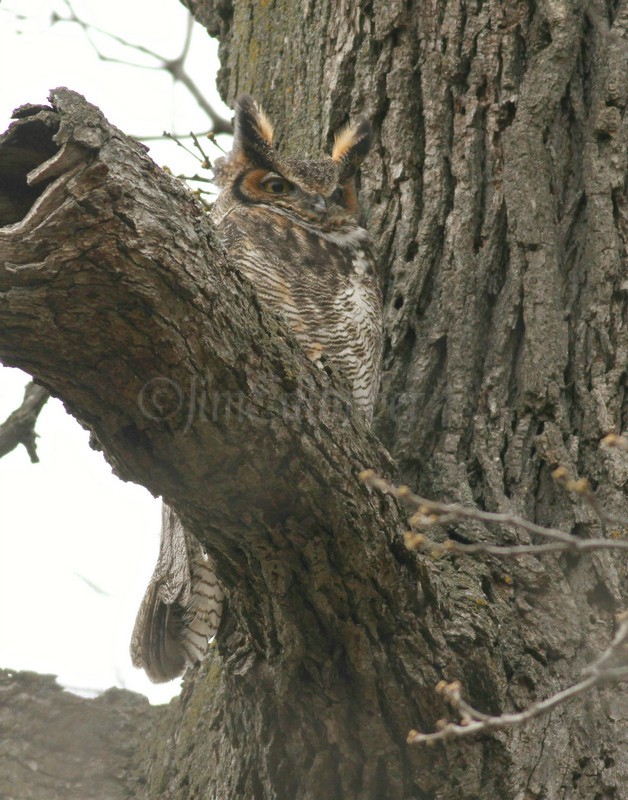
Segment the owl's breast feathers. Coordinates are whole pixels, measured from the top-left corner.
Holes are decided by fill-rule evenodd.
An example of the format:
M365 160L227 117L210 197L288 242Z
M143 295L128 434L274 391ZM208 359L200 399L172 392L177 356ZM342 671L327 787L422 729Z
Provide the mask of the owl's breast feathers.
M234 206L218 223L219 231L232 261L253 284L261 300L273 310L283 315L311 360L327 359L349 383L356 404L370 420L378 389L381 352L381 291L369 234L355 223L333 231L324 231L298 221L285 211L258 206Z

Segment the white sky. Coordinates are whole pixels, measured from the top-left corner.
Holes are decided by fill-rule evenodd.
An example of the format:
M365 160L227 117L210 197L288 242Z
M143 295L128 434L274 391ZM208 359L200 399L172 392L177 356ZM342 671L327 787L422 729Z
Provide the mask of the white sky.
M66 414L60 401L52 400L44 407L37 426L40 463L33 465L22 447L0 460L0 667L31 670L58 675L60 684L80 693L100 691L114 685L146 693L153 702L164 702L179 691L179 682L156 686L130 664L128 645L136 611L153 568L158 548L159 504L144 488L114 478L102 455L89 449L87 432ZM69 16L64 0L6 0L0 7L0 131L7 130L12 109L26 102L45 102L50 89L63 85L80 92L122 130L136 136L159 135L165 130L183 133L208 129L206 116L182 87L174 87L167 73L101 62L80 27L66 23L50 25L51 15ZM188 16L178 0L107 0L74 0L74 11L83 20L171 58L180 54ZM196 24L187 69L211 103L227 118L231 113L219 100L215 86L217 44ZM0 367L0 423L20 405L27 376L17 370ZM171 143L149 142L151 156L177 173L193 174L198 168L193 159ZM98 45L113 57L153 64L100 38Z

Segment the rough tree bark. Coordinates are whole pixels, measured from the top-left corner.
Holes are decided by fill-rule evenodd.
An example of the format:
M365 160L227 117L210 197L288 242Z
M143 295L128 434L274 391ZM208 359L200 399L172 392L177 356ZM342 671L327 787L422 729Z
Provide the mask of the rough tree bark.
M558 464L592 480L603 504L625 513L628 470L621 457L598 449L602 434L628 428L626 282L626 84L628 5L561 3L472 4L237 2L188 3L221 42L221 89L228 100L247 90L266 104L288 152L317 152L350 114L367 113L378 127L377 146L362 172L363 194L387 279L386 366L376 430L397 461L394 469L374 437L325 401L342 387L310 369L285 328L259 306L252 291L216 246L211 227L194 201L76 95L58 90L51 111L26 109L19 127L3 144L8 160L36 178L30 190L14 185L1 238L4 265L0 274L1 355L5 361L27 369L91 428L117 472L164 496L211 549L231 599L215 656L188 681L181 700L169 706L155 735L144 742L141 767L145 797L188 798L628 798L628 736L624 699L616 687L600 690L512 733L423 750L405 745L408 728L429 728L446 713L432 689L439 678L460 678L473 705L493 713L520 708L568 684L609 638L615 611L626 605L624 562L606 553L586 558L433 559L406 553L398 540L403 518L389 501L369 493L355 477L363 465L394 472L426 495L521 513L579 536L599 530L595 517L552 483L550 470ZM513 533L468 525L444 534L513 542Z

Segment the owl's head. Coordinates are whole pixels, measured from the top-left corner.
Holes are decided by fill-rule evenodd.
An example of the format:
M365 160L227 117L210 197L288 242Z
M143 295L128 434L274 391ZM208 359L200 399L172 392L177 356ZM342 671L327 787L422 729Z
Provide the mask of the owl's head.
M215 179L222 192L216 204L225 212L236 205L264 206L301 222L331 231L357 224L358 209L355 174L368 153L372 139L371 125L366 119L344 128L336 136L331 155L321 160L301 160L280 156L273 143L273 127L263 110L249 95L243 95L236 103L233 149L228 156L215 162Z

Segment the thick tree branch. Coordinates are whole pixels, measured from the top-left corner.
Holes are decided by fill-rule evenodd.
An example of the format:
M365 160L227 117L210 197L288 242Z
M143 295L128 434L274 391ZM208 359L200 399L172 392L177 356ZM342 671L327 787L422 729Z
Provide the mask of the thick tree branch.
M8 417L0 426L0 459L21 444L25 447L32 462L37 463L39 459L37 455L35 425L40 412L50 396L46 390L32 382L25 387L24 399L21 406Z
M329 602L311 573L336 558L348 574L380 584L397 568L390 551L399 520L389 500L383 502L357 479L358 472L374 458L386 469L387 455L357 416L350 414L341 389L325 372L313 368L282 324L259 305L248 283L227 262L204 211L179 182L158 170L140 146L106 123L100 112L76 94L61 88L51 94L53 109L27 108L1 144L6 157L18 149L30 154L29 170L22 183L22 194L38 192L27 214L0 232L4 262L0 271L0 352L5 362L26 369L58 396L95 434L120 477L139 481L172 505L207 544L215 558L218 573L231 594L231 607L261 647L267 645L253 621L260 616L259 596L290 594L290 616ZM283 636L295 646L296 621L285 618ZM308 559L297 543L311 532L317 537L308 543ZM268 616L280 624L269 603Z
M51 94L52 109L27 107L0 143L0 163L11 163L14 150L26 152L24 175L15 174L19 202L9 204L12 222L0 231L0 355L6 363L23 367L54 394L92 431L119 476L140 482L171 505L207 547L230 604L217 642L224 671L211 719L222 717L221 701L246 729L255 732L253 757L273 773L286 756L284 748L311 724L313 709L318 709L317 732L309 748L326 754L301 769L302 786L336 785L334 762L342 764L342 781L351 787L363 771L363 746L352 732L368 728L380 761L402 771L407 731L417 719L433 725L438 713L431 692L416 690L417 684L432 685L438 680L421 617L423 595L417 591L418 562L397 537L403 523L395 501L372 492L357 476L370 463L387 472L390 458L359 416L351 413L347 393L334 376L311 365L282 321L261 307L250 285L227 259L201 206L183 185L157 168L139 145L108 124L100 112L75 93L60 88ZM239 734L214 722L220 758L212 777L228 797L237 795L237 773L229 766L242 752ZM352 713L336 698L355 697ZM16 214L31 196L23 218ZM193 694L194 702L205 705L202 695ZM295 788L289 796L309 796Z

